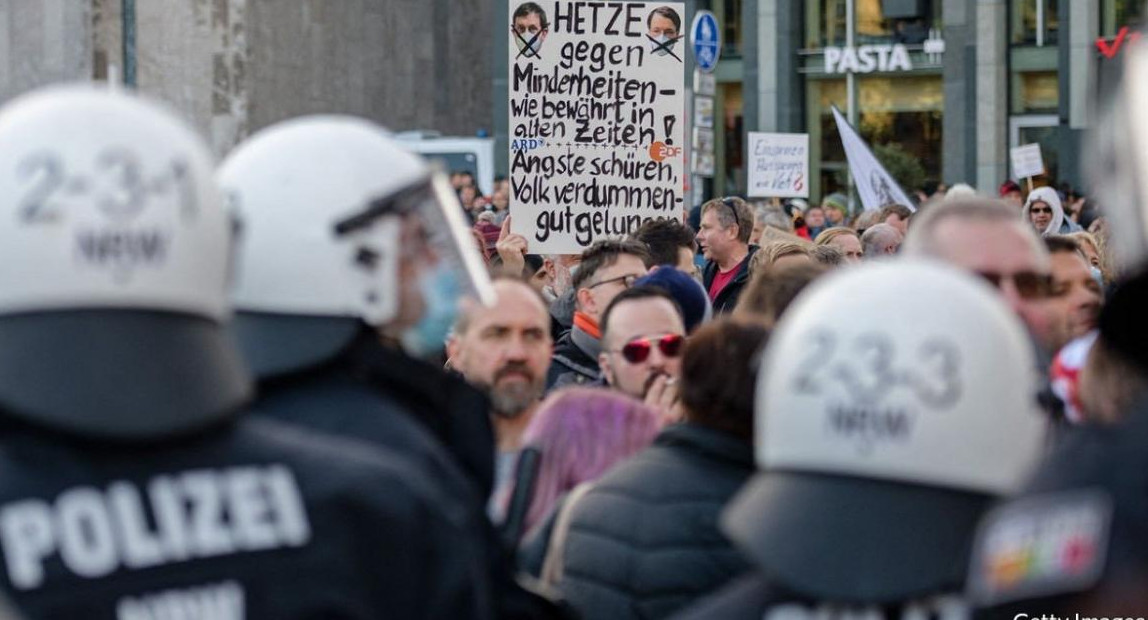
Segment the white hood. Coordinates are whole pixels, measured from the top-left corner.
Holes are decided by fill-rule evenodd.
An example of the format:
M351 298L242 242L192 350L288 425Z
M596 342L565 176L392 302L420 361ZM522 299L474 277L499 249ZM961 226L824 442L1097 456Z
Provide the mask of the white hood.
M1053 212L1051 221L1044 230L1040 231L1042 236L1058 234L1064 222L1065 217L1061 200L1056 190L1050 187L1042 187L1034 190L1027 196L1022 212L1023 221L1031 226L1030 212L1031 206L1035 201L1043 202L1049 205Z

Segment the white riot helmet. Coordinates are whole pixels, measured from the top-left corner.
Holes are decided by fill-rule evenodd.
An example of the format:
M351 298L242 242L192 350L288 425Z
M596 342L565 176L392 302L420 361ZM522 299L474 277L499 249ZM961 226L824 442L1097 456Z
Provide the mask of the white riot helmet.
M904 600L962 586L966 553L979 517L994 497L1016 489L1039 458L1045 426L1037 405L1033 354L1024 328L989 286L947 265L899 261L869 264L832 275L814 284L790 309L770 339L758 379L755 410L756 458L761 471L723 515L727 533L782 584L814 599L872 603Z
M207 147L190 128L168 111L134 97L83 85L48 88L16 99L0 109L0 250L9 256L0 274L0 402L7 413L60 430L99 437L142 438L180 433L209 424L237 409L250 392L248 377L221 324L230 315L226 292L230 266L231 226L212 181L212 160Z
M1083 158L1088 178L1109 221L1108 229L1114 253L1122 268L1137 269L1148 262L1148 124L1142 115L1148 104L1148 45L1128 45L1123 68L1123 76L1114 96L1107 99L1096 125L1089 135L1088 157Z
M239 146L221 165L217 179L241 219L239 270L234 298L239 314L235 326L242 350L260 378L295 371L327 361L344 349L365 325L378 328L396 317L400 296L399 264L405 243L400 239L403 218L417 218L438 260L438 265L456 276L457 289L451 299L436 300L453 308L461 295L473 295L489 304L492 292L475 245L462 220L463 212L443 175L433 173L425 161L401 147L384 129L365 120L334 116L313 116L288 121L260 132ZM432 307L427 311L449 326L453 313Z

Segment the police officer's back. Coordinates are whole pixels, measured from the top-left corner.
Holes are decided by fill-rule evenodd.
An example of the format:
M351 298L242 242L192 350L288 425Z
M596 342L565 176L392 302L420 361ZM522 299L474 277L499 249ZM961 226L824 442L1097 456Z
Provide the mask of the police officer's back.
M758 380L755 433L759 472L725 510L723 529L758 568L758 574L739 581L682 616L693 618L903 618L918 617L965 618L968 609L961 597L969 548L977 520L995 496L1016 489L1039 455L1045 425L1037 411L1031 357L1022 326L986 285L945 266L901 261L842 271L814 285L791 309L766 348Z
M10 255L0 277L0 545L4 562L3 587L31 618L125 618L484 617L486 592L470 578L477 556L465 530L441 504L422 474L397 456L242 415L251 392L248 374L225 331L231 224L211 183L211 156L192 132L161 109L122 95L73 86L25 96L0 110L0 246Z

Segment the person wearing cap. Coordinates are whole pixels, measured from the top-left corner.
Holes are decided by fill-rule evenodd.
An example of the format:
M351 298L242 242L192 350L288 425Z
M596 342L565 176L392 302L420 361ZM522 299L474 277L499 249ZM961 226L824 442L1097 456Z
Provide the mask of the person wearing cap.
M602 334L599 324L602 314L616 296L632 286L637 279L648 272L649 253L645 245L633 240L602 240L583 251L578 271L573 277L572 286L575 291L576 309L573 328L557 342L547 378L547 392L566 385L600 382L599 354L602 350Z
M1034 190L1030 193L1022 208L1022 216L1025 222L1030 224L1041 236L1046 236L1058 234L1067 234L1083 230L1080 226L1067 217L1064 212L1061 199L1056 190L1050 187L1042 187Z
M677 384L681 369L681 352L687 335L681 308L669 293L661 287L647 285L633 287L619 294L607 308L603 316L603 330L602 349L598 360L604 380L609 387L642 401L657 410L667 422L676 421L679 415Z
M1020 186L1015 181L1007 180L999 187L999 196L1003 201L1011 206L1015 207L1018 211L1022 209L1025 201L1023 192Z
M406 617L493 617L487 573L469 527L454 510L436 480L397 452L252 415L252 378L229 331L233 220L213 180L211 151L194 132L166 110L131 96L81 85L47 89L17 98L0 109L1 248L20 253L20 267L0 271L0 421L4 460L0 482L0 548L5 559L4 588L16 606L36 618L157 617L309 618L317 615ZM63 171L82 180L65 199L28 202L26 175L39 169ZM112 192L124 178L140 182L148 191Z
M700 249L706 260L703 270L703 282L716 313L723 314L732 311L742 290L749 279L749 261L758 248L749 244L754 218L752 210L744 200L736 197L727 197L710 200L703 205L700 228L696 238Z
M691 333L704 323L714 318L712 306L701 284L682 270L664 266L654 266L649 273L635 281L635 286L653 286L663 289L674 299L681 311L686 333Z
M614 469L588 489L571 508L559 586L569 603L585 618L665 618L749 570L749 564L716 526L722 509L753 473L753 360L766 338L765 328L721 320L701 328L686 346L682 361L681 394L685 422L664 428L652 446Z
M1041 457L1047 424L1036 407L1032 354L1022 325L985 283L938 262L897 260L871 263L830 274L809 287L770 336L757 378L754 431L758 472L724 510L721 527L756 570L678 617L728 619L786 617L960 618L965 608L961 599L970 548L979 519L997 498L1019 488Z
M846 218L849 210L848 203L848 199L844 194L838 193L832 193L824 198L821 205L824 211L828 227L841 226L846 225Z

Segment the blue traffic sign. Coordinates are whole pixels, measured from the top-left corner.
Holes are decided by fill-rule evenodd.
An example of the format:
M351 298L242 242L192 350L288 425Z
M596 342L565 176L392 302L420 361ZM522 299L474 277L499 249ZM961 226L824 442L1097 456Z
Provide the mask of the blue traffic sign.
M720 57L721 41L720 31L717 20L713 13L709 11L697 11L691 27L691 40L696 62L698 69L704 72L710 72L714 70Z

